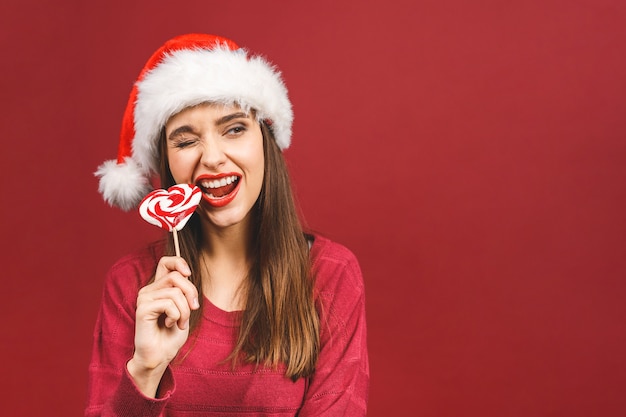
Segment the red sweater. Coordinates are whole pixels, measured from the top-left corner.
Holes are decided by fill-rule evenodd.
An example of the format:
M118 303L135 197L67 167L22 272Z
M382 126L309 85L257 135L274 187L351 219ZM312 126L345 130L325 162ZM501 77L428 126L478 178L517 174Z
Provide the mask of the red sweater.
M203 319L163 376L157 399L147 398L140 393L126 371L126 364L133 354L134 326L137 292L150 279L163 252L162 246L153 246L118 261L110 270L105 281L102 303L94 333L94 342L89 374L89 392L85 416L247 416L300 416L364 416L366 412L369 378L363 281L359 266L353 254L344 247L317 235L311 249L315 281L316 302L321 324L321 349L315 373L312 377L294 382L284 376L284 367L277 370L262 368L255 370L252 365L240 364L233 370L231 364L223 362L234 347L241 312L225 312L204 299Z

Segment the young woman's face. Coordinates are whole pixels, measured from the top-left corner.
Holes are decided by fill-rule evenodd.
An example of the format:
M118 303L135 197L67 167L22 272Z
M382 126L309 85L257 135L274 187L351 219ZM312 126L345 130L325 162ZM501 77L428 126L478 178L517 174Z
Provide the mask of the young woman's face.
M264 173L263 138L260 126L252 114L247 114L237 107L211 104L203 104L183 110L170 118L165 127L165 137L167 148L167 156L171 173L176 183L191 183L201 188L203 197L200 205L201 217L208 220L216 227L223 228L249 221L249 214L259 195L262 186Z

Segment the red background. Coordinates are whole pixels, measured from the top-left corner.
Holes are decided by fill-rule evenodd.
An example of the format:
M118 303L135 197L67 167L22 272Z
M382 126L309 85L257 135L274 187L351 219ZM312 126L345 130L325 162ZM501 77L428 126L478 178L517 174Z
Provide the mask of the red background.
M292 148L285 152L308 225L353 249L361 261L367 288L371 371L370 416L626 416L626 163L626 12L623 0L445 0L216 2L104 1L5 2L0 7L2 139L2 269L0 414L8 416L80 416L84 405L91 339L104 273L117 258L159 234L136 215L108 208L99 197L93 171L103 160L114 158L122 112L133 81L151 52L172 35L194 31L220 33L270 58L284 73L296 114Z

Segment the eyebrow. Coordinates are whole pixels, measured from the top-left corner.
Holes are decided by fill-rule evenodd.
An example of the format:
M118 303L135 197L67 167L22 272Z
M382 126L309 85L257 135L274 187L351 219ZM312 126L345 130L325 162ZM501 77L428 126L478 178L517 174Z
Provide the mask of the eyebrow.
M242 118L248 118L249 114L242 112L238 112L226 115L216 120L215 123L216 126L222 125L231 121L235 119ZM168 137L169 140L173 140L175 137L185 133L195 133L194 128L188 125L183 125L173 130Z
M249 116L247 113L243 112L236 112L238 113L233 113L222 117L216 120L215 125L221 125L230 121L234 119L241 118L248 118Z
M185 125L177 128L172 131L168 137L169 140L174 140L175 137L185 133L193 133L194 129L190 126L189 125Z

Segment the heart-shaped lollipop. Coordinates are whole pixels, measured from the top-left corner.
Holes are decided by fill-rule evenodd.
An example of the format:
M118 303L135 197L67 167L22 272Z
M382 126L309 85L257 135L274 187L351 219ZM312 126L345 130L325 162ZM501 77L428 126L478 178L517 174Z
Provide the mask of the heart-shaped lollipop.
M162 189L155 190L148 194L142 201L139 208L140 214L145 221L173 233L177 257L180 255L177 236L177 232L183 228L193 213L200 202L202 194L199 188L190 184L179 184L171 187L166 190Z

